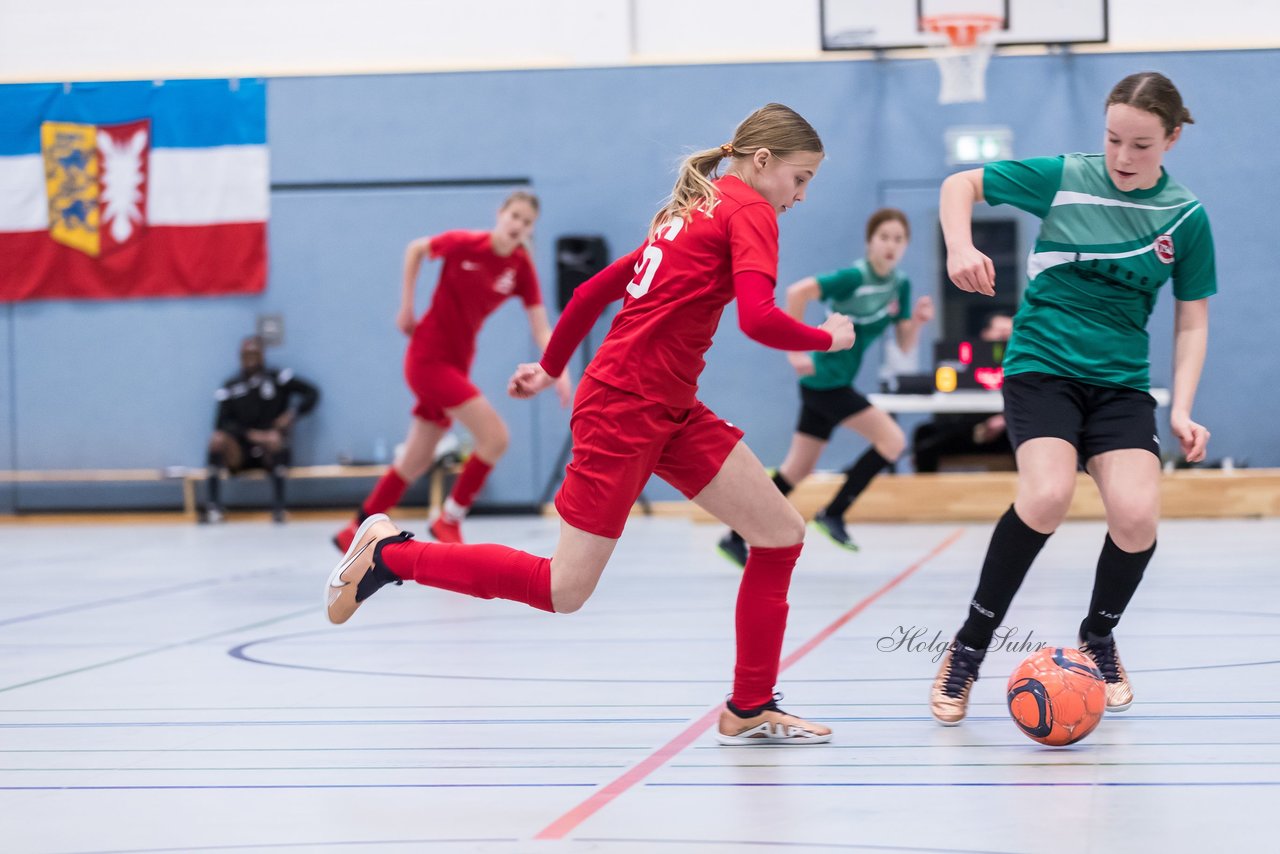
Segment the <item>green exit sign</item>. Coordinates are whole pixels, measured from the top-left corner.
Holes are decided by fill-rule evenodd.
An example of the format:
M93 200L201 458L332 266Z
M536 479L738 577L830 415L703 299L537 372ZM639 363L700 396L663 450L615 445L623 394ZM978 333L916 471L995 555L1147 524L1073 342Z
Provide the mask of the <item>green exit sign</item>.
M946 161L949 166L965 164L978 164L1012 158L1012 130L1007 127L953 127L945 131Z

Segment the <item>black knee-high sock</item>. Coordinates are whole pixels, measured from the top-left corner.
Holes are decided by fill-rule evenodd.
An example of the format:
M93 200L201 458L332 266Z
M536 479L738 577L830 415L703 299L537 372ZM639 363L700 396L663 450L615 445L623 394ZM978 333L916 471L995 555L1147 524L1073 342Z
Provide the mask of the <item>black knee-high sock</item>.
M826 516L842 517L875 476L892 462L871 447L845 471L846 477L845 482L827 507L820 512Z
M1155 543L1145 551L1134 553L1122 551L1108 534L1105 539L1098 561L1089 612L1081 627L1081 635L1091 634L1097 637L1105 637L1111 634L1119 621L1141 581L1145 570L1156 549Z
M285 507L285 475L286 469L282 466L275 466L270 469L270 477L272 485L273 499L273 509L279 511L283 511Z
M1012 505L998 522L992 536L982 569L978 586L970 605L967 620L957 634L957 639L968 647L985 650L990 644L995 632L1005 617L1013 599L1034 560L1051 534L1038 533L1019 518Z
M221 472L225 465L224 456L220 453L210 453L207 458L208 475L207 479L208 505L217 507L221 505L220 498Z

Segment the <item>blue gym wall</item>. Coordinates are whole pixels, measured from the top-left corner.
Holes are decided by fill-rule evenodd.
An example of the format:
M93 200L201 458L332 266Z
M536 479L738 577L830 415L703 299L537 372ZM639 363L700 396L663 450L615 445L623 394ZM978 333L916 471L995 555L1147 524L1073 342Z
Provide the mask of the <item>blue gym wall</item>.
M555 302L553 244L561 234L602 233L616 255L633 247L671 183L680 152L723 143L740 117L770 99L788 103L810 119L824 137L829 156L805 203L782 218L780 285L842 265L861 254L864 217L878 204L896 204L911 213L916 232L904 264L917 292L940 295L935 185L945 176L943 129L960 123L1012 126L1016 158L1101 148L1102 101L1113 82L1134 70L1159 69L1176 81L1196 119L1166 162L1172 173L1201 196L1216 234L1220 294L1212 300L1210 352L1195 414L1213 430L1211 456L1279 466L1276 330L1280 313L1273 295L1269 193L1280 181L1280 164L1266 144L1280 135L1280 118L1258 100L1258 82L1280 78L1280 51L995 57L987 73L988 100L982 104L936 106L937 72L932 62L902 60L505 72L271 80L268 101L273 183L526 180L543 201L535 258L549 305ZM331 463L341 453L368 458L380 439L393 446L403 435L411 402L400 372L405 339L394 327L404 245L413 237L450 228L488 228L509 184L465 188L278 190L272 194L269 286L263 296L120 302L33 302L0 307L0 469L199 466L213 414L212 392L236 366L237 343L262 312L284 314L286 341L268 358L318 382L323 403L299 430L299 463ZM509 302L483 331L473 378L511 426L512 444L481 501L517 505L539 498L569 424L551 394L532 402L510 401L502 391L514 363L535 357L523 310ZM704 375L702 397L713 409L743 427L756 454L772 465L785 453L796 413L794 379L783 357L744 339L729 308ZM0 495L0 510L72 504L160 504L176 500L176 487L76 489L12 487ZM1152 381L1166 387L1170 380L1172 306L1166 292L1152 322ZM295 493L309 500L356 500L346 487L295 484ZM824 466L844 465L861 445L844 436L828 451ZM424 308L436 268L429 265L418 294ZM878 357L872 356L860 382L874 389ZM1033 237L1034 221L1021 216L1023 255ZM675 497L674 490L654 482L651 498Z

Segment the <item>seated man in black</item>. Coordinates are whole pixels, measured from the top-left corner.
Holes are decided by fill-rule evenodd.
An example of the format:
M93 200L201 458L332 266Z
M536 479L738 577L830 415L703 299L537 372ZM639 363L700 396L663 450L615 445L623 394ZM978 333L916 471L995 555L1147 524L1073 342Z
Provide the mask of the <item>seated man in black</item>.
M1012 470L1013 452L1006 432L1003 414L975 414L939 414L915 429L912 440L914 464L916 472L938 472L940 458L968 455L1008 454ZM978 337L984 341L1008 341L1012 334L1013 318L1006 314L992 314Z
M273 494L272 517L275 522L284 522L284 479L290 460L290 431L297 417L309 413L320 398L316 387L298 377L289 369L276 370L265 366L261 338L249 337L241 342L240 353L241 371L225 383L215 394L218 405L215 427L208 449L208 503L205 517L208 522L223 522L225 514L220 498L220 477L251 468L261 468L267 471L272 481Z

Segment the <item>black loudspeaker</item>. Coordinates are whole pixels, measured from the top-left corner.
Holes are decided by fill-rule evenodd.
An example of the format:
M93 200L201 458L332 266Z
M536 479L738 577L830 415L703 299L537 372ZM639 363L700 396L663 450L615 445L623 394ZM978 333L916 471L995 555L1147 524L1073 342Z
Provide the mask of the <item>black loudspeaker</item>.
M610 261L606 240L600 235L566 235L558 238L556 242L556 259L559 308L563 311L577 287L607 266Z
M939 239L939 258L941 307L938 339L955 341L974 340L979 336L990 315L999 313L1012 316L1016 310L1024 280L1023 257L1019 252L1018 221L1011 219L989 219L979 218L972 221L972 235L975 246L992 260L996 275L996 296L990 297L962 291L951 283L946 276L946 262L945 243Z

